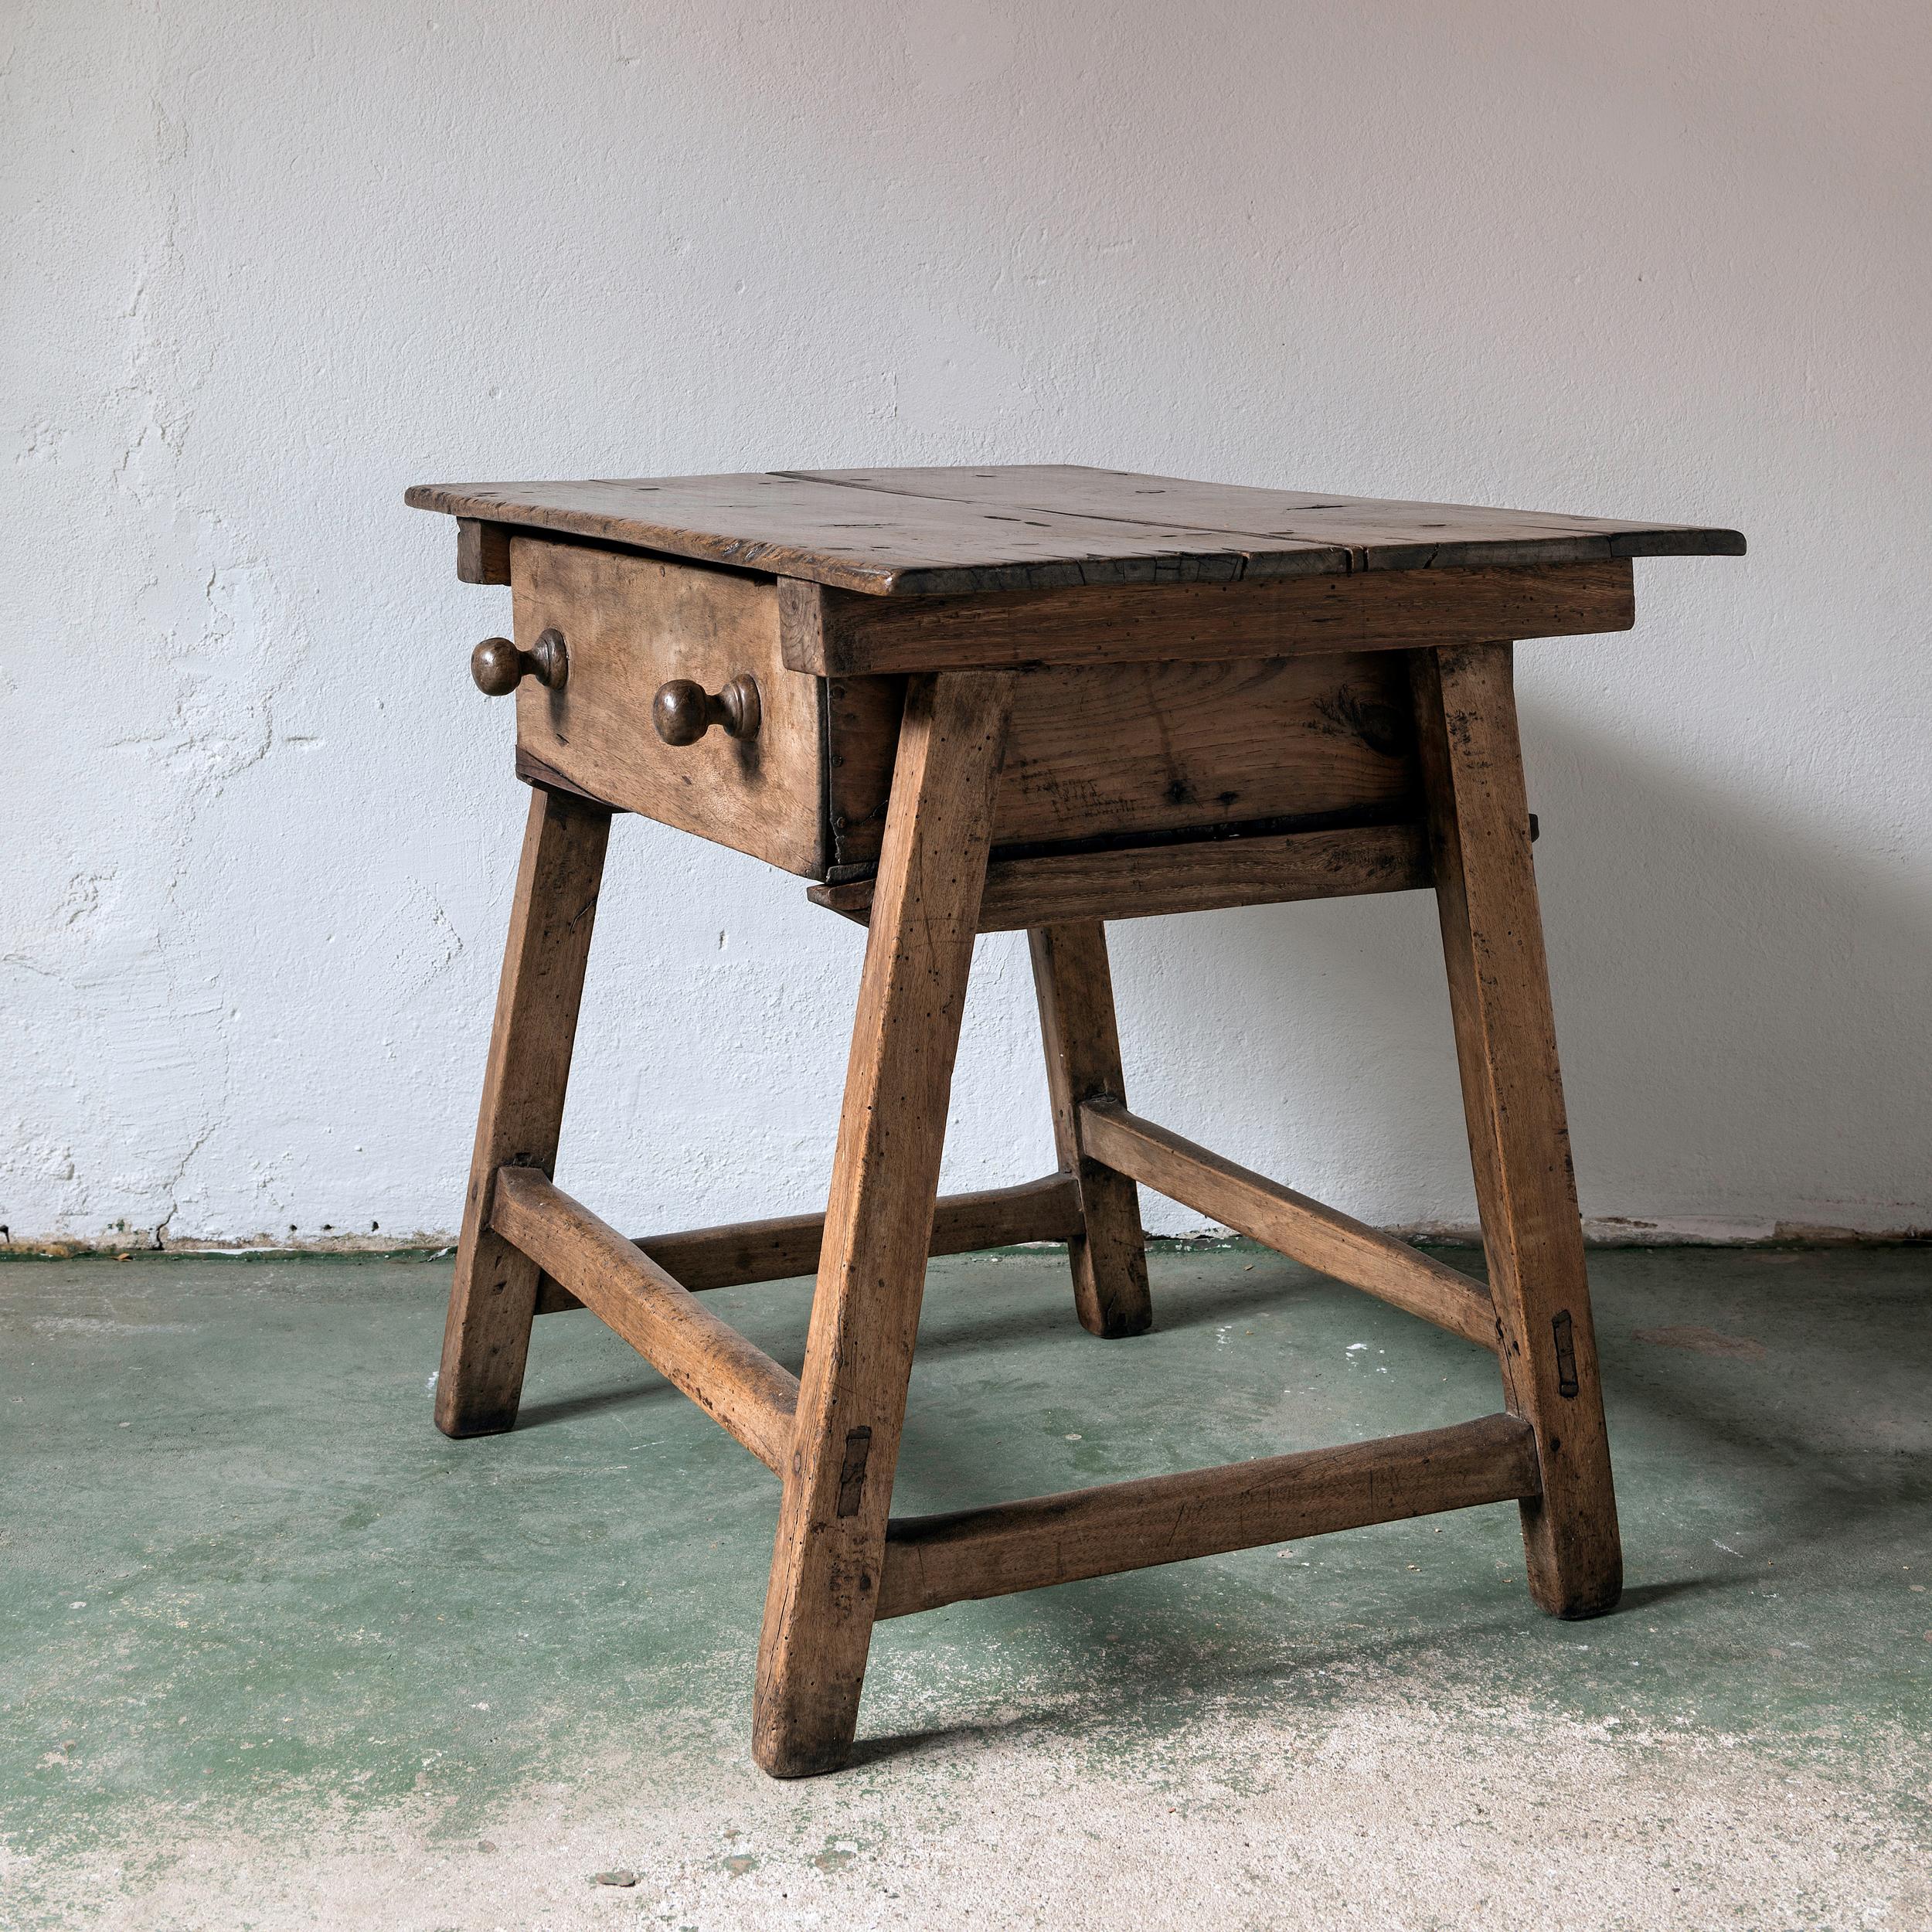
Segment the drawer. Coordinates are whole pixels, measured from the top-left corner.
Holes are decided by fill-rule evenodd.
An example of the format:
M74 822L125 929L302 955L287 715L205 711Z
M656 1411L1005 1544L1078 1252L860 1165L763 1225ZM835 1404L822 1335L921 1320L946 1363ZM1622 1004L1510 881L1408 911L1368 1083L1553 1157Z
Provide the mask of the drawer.
M570 671L560 692L526 677L517 696L519 750L527 776L553 775L590 795L813 877L877 861L883 835L906 681L894 675L819 675L787 668L781 653L781 603L777 579L536 536L511 541L516 643L529 652L546 628L563 633ZM1002 848L1183 835L1286 820L1370 821L1413 816L1417 783L1405 652L1383 650L1200 662L1150 662L1021 671L995 811L995 845ZM762 719L756 736L740 740L715 727L689 746L667 746L653 729L652 700L664 682L688 678L713 693L745 673L757 682Z
M516 643L527 652L547 627L564 634L569 674L560 692L526 676L516 693L518 746L526 771L533 762L605 802L699 835L805 876L823 876L826 866L820 679L782 665L776 580L521 536L510 544ZM666 681L687 678L715 693L743 673L756 679L762 713L757 735L743 741L714 728L693 744L674 747L662 741L652 725L652 700Z

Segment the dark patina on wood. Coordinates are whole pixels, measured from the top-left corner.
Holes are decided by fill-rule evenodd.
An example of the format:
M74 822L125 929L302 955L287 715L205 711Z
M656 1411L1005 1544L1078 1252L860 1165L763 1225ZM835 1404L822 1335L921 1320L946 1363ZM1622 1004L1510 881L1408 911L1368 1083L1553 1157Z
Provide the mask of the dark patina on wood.
M1615 633L1634 622L1632 558L1741 552L1742 538L1720 529L1247 488L1059 465L425 487L409 500L457 517L459 576L512 588L515 634L478 647L476 684L515 700L517 774L533 786L450 1307L436 1420L454 1436L512 1425L535 1314L587 1308L779 1475L783 1490L757 1670L753 1753L780 1777L834 1770L850 1753L874 1623L944 1604L1446 1509L1516 1502L1534 1601L1561 1617L1594 1615L1617 1601L1622 1561L1536 889L1508 638ZM889 1514L927 1257L1020 1240L1065 1241L1078 1321L1100 1337L1144 1335L1154 1323L1136 1189L1143 1185L1495 1354L1507 1413L1417 1434L929 1516ZM844 1101L826 1212L627 1240L550 1180L611 812L631 810L818 880L811 897L867 927ZM1434 888L1488 1268L1487 1284L1129 1111L1104 923L1114 918ZM1037 1182L940 1199L936 1191L960 1019L976 933L1028 930L1058 1167ZM808 1274L818 1277L802 1374L794 1377L698 1301L699 1291Z

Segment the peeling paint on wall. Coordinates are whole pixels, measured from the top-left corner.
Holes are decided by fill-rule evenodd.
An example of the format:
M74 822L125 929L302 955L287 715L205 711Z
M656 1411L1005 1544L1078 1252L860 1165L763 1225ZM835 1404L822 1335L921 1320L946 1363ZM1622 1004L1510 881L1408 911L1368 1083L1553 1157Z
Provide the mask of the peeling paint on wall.
M1442 12L1375 4L1325 14L1230 5L1193 37L1155 6L750 11L737 4L529 10L161 9L23 7L0 30L7 296L0 697L10 852L0 908L0 1219L15 1243L434 1239L456 1218L522 809L503 716L468 685L469 645L508 620L508 594L454 583L447 524L400 508L414 480L975 461L1084 461L1252 482L1723 522L1751 536L1746 561L1644 566L1635 634L1525 649L1523 709L1577 1163L1587 1211L1607 1227L1906 1230L1932 1222L1932 891L1921 554L1932 390L1918 325L1932 303L1922 223L1928 27L1902 0L1842 22L1647 4L1603 22L1493 1ZM614 838L560 1179L640 1229L808 1206L828 1175L859 940L775 873L658 828L625 822ZM1135 1107L1376 1223L1464 1223L1471 1198L1430 909L1410 899L1150 921L1118 929L1115 968ZM1008 935L984 941L960 1063L947 1185L1019 1179L1053 1158L1024 957ZM656 1076L668 1016L704 1063L670 1087Z

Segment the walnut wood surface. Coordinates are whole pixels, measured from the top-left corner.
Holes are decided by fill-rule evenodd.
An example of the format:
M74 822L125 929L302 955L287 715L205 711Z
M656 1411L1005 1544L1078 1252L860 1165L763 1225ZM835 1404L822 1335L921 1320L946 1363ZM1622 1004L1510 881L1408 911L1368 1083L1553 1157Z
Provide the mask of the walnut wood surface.
M561 691L526 679L517 694L519 769L744 851L809 876L876 859L887 806L904 688L898 677L809 678L773 661L773 587L731 573L546 540L519 538L513 546L519 638L561 634L571 668ZM999 844L1026 845L1223 828L1287 817L1399 818L1417 811L1413 721L1403 665L1396 655L1332 651L1315 658L1155 662L1035 670L1018 678L994 830ZM750 741L712 733L693 744L672 747L638 723L661 693L667 668L712 676L717 685L756 675L764 722Z
M1490 564L1423 572L1389 571L1152 584L1109 583L985 595L882 600L787 579L781 590L784 661L794 668L826 675L894 672L974 665L1015 668L1046 663L1082 665L1168 659L1199 662L1221 659L1405 648L1449 641L1607 633L1630 629L1634 620L1632 566L1627 559L1553 564Z
M1532 1434L1516 1416L1502 1414L1437 1430L890 1523L879 1616L896 1617L944 1605L1405 1518L1534 1495L1539 1477Z
M992 861L981 902L981 930L1022 930L1055 920L1112 920L1418 889L1432 883L1425 833L1420 825L1399 825L1236 838ZM807 888L811 900L862 923L869 917L874 881L865 879Z
M511 532L506 526L460 518L457 521L457 577L460 582L480 585L508 585L512 581L509 546Z
M661 1236L634 1237L632 1243L692 1293L801 1277L814 1273L819 1264L825 1216L811 1214L725 1225ZM1017 1185L941 1197L936 1202L928 1253L937 1256L1033 1242L1073 1240L1081 1229L1080 1193L1073 1175L1058 1173ZM583 1306L569 1291L552 1281L542 1289L537 1313L565 1312Z
M1100 1100L1081 1109L1085 1146L1090 1156L1203 1215L1308 1266L1495 1351L1498 1348L1496 1315L1484 1284L1420 1253L1393 1236L1226 1160L1159 1126L1133 1115L1117 1103Z
M492 1219L495 1232L569 1290L672 1383L769 1466L781 1472L790 1455L799 1385L795 1377L706 1308L680 1284L618 1233L532 1169L506 1167L497 1175Z
M876 863L883 840L907 680L903 676L867 676L820 679L824 719L827 868ZM779 586L782 624L788 594L802 587L787 581Z
M947 1107L1012 691L1010 676L968 672L915 681L909 692L873 917L869 932L801 1387L794 1455L787 1477L761 1634L753 1726L753 1757L774 1775L801 1776L835 1768L850 1752L880 1574L885 1531L923 1287Z
M1145 522L1007 510L922 496L895 496L777 473L624 480L418 486L406 493L411 506L526 528L570 532L644 549L881 594L921 594L1063 587L1090 582L1156 582L1301 570L1346 570L1347 551L1334 542L1161 529Z
M518 538L512 545L518 648L532 651L546 634L562 636L571 669L560 691L526 679L517 695L519 769L812 876L876 861L895 758L904 682L898 675L815 676L787 669L774 648L800 587L549 539ZM1019 676L995 821L997 845L1043 845L1339 816L1385 821L1418 811L1412 714L1402 658L1393 652L1339 649L1332 634L1318 655L1179 661L1155 658L1030 670ZM696 743L674 747L637 724L665 688L686 677L710 691L752 677L760 692L760 730L749 740L713 732ZM1596 566L1622 579L1573 602L1570 621L1608 621L1606 593L1628 611L1628 563ZM1344 583L1447 584L1503 572L1389 573Z
M1417 781L1403 663L1395 656L1342 653L1314 658L1196 664L1145 663L1091 670L1046 670L1019 678L994 823L996 845L1223 826L1286 815L1389 811L1414 798Z
M492 1230L491 1217L497 1174L506 1165L553 1168L578 1012L607 839L609 812L561 794L534 791L531 798L498 996L437 1389L436 1423L447 1434L461 1437L511 1428L517 1413L538 1289L538 1266Z
M1370 570L1414 570L1484 563L1564 563L1655 553L1741 551L1736 532L1697 527L1267 490L1062 466L998 468L798 472L617 480L416 486L406 494L410 505L482 522L562 531L644 549L885 595L977 593L1109 583L1158 583Z
M1418 654L1414 663L1417 703L1439 907L1468 1131L1509 1405L1536 1429L1543 1491L1522 1510L1529 1585L1536 1603L1554 1614L1580 1617L1611 1608L1621 1591L1622 1561L1582 1239L1527 821L1509 645L1497 644Z
M1077 1315L1088 1332L1110 1338L1142 1334L1152 1326L1152 1309L1137 1193L1132 1182L1087 1154L1081 1109L1086 1103L1104 1098L1124 1104L1124 1085L1104 929L1097 920L1041 925L1029 936L1059 1161L1078 1185L1082 1226L1068 1244Z
M1487 562L1578 562L1600 557L1742 553L1743 539L1735 531L1457 504L1381 499L1199 481L1069 464L798 471L789 474L868 490L896 499L927 497L1008 514L1074 515L1145 523L1151 528L1332 544L1348 551L1352 569L1427 569Z
M998 846L1224 828L1284 818L1415 816L1420 808L1406 668L1396 655L1336 651L1315 658L1194 663L1150 662L1026 672L1018 676L994 826ZM897 686L883 679L833 679L827 726L838 804L832 828L842 866L876 858L890 783L890 745L900 700Z
M1546 1610L1582 1617L1615 1603L1622 1564L1536 892L1507 646L1471 641L1628 628L1634 556L1742 552L1728 530L1236 488L1056 466L418 488L409 501L457 515L460 575L514 586L518 648L555 626L569 649L563 689L519 689L518 770L535 781L449 1313L436 1420L452 1435L512 1426L535 1311L587 1304L781 1475L784 1488L760 1645L753 1753L778 1776L835 1769L849 1753L875 1617L1434 1510L1519 1499L1532 1595ZM1136 1333L1151 1319L1134 1187L1139 1182L1498 1352L1509 1413L1445 1430L904 1522L888 1518L927 1254L1019 1239L1068 1239L1080 1319L1102 1334ZM549 1182L611 808L639 811L811 876L876 862L877 879L816 889L814 898L870 925L828 1213L628 1242ZM1102 918L1402 888L1436 885L1492 1289L1127 1111ZM975 931L1023 926L1031 934L1061 1174L934 1206L940 1157ZM804 1372L797 1379L699 1304L692 1289L795 1275L817 1266ZM677 679L715 692L742 675L758 681L759 733L669 747L651 729L651 699Z
M810 876L825 870L820 701L817 681L786 668L779 660L777 590L769 582L572 544L520 536L512 544L516 643L528 651L547 627L562 632L568 652L569 679L560 692L526 679L516 696L519 750L591 795ZM756 678L762 722L749 740L716 730L689 746L667 745L651 726L652 703L666 682L685 679L716 692L743 674Z

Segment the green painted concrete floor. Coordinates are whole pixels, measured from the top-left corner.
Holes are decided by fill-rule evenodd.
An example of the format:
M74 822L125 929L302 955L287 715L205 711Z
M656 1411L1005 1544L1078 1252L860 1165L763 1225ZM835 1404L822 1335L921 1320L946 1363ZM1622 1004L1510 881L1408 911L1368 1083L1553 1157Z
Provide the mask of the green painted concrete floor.
M0 1925L223 1928L928 1927L1902 1927L1932 1922L1932 1251L1603 1250L1592 1257L1631 1587L1618 1614L1583 1625L1546 1621L1526 1601L1514 1510L1491 1508L946 1610L879 1630L854 1769L835 1778L777 1785L748 1764L749 1697L776 1482L587 1315L545 1318L516 1433L456 1444L430 1426L445 1266L410 1260L100 1260L0 1268L0 1436L6 1480L0 1602ZM934 1264L898 1488L901 1510L931 1510L1438 1424L1498 1406L1488 1355L1272 1257L1240 1249L1155 1254L1156 1334L1104 1345L1073 1326L1063 1256L1036 1250ZM810 1291L794 1283L719 1294L710 1305L796 1367Z

